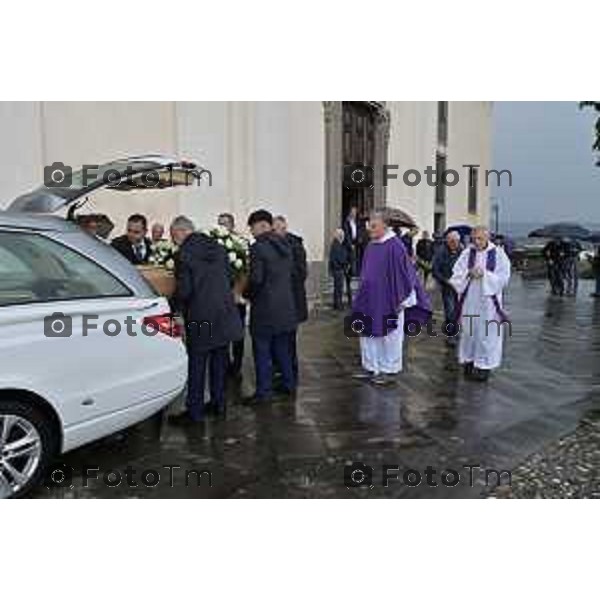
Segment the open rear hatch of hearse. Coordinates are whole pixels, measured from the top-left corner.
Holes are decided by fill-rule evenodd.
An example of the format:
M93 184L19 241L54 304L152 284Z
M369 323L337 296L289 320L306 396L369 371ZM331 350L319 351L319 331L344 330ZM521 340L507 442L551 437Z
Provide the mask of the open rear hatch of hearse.
M144 155L121 159L101 165L87 165L80 170L71 172L70 168L58 163L46 168L44 185L15 199L7 208L7 212L32 213L52 213L65 208L70 210L80 205L78 201L101 189L113 189L117 191L124 191L144 189L159 189L192 184L201 180L204 175L210 177L210 172L203 169L195 163L164 155Z

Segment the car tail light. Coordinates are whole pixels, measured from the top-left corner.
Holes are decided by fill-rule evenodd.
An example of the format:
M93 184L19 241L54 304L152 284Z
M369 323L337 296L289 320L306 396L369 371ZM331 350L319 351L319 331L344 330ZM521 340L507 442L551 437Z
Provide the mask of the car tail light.
M181 323L177 318L170 314L162 314L160 315L148 316L143 318L142 325L145 325L148 329L152 329L156 330L160 333L171 337L178 338L183 337L183 331L184 329Z

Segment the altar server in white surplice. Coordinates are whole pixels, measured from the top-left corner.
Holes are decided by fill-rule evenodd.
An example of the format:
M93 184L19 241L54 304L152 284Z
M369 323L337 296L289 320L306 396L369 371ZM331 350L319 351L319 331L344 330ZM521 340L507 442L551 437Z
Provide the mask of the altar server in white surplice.
M450 283L457 291L459 298L459 306L458 310L461 327L459 346L459 363L464 365L465 375L470 378L481 381L487 380L491 370L501 365L504 328L510 331L511 325L503 308L502 292L509 282L511 270L510 262L503 249L489 241L489 231L482 227L475 227L471 235L472 244L464 250L454 267Z

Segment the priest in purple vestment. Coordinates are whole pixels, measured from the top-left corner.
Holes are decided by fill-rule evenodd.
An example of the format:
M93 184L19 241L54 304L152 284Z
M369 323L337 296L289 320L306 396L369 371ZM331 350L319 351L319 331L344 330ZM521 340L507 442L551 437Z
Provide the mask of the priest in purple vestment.
M388 385L394 382L396 376L402 369L403 344L405 325L411 333L431 317L431 306L429 298L423 289L403 243L389 226L385 209L372 212L369 221L369 232L371 240L366 249L362 264L360 286L353 303L353 328L355 332L362 330L360 338L361 358L363 370L355 374L355 378L368 380L377 385Z

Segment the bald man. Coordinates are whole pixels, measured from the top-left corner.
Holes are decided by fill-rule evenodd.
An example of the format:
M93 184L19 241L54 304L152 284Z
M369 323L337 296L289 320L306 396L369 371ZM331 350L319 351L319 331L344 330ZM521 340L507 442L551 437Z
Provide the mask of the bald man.
M489 238L489 231L483 227L477 227L472 230L471 239L472 243L463 251L455 265L450 282L459 296L458 310L461 326L461 334L459 344L459 363L463 365L466 377L479 381L486 381L492 370L500 366L502 358L503 333L506 328L510 331L511 325L503 308L503 291L509 282L511 271L510 262L503 249L493 244Z

